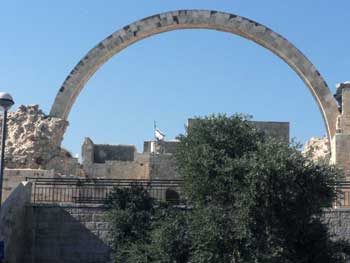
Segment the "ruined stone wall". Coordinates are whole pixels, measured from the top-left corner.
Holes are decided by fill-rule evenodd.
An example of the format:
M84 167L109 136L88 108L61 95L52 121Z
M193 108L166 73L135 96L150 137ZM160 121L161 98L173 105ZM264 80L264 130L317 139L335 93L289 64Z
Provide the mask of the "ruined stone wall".
M8 118L8 132L6 144L6 167L11 168L50 169L54 169L56 173L65 174L80 174L81 170L77 159L72 157L69 152L61 148L60 146L63 135L68 125L67 121L45 115L41 109L36 105L25 106L21 105L15 112L10 112Z
M87 136L84 140L82 147L82 161L83 167L87 166L94 163L94 144L92 140L88 137Z
M6 163L8 168L39 168L47 163L58 154L60 150L59 146L61 142L62 136L68 124L66 121L56 118L48 117L39 109L38 105L26 106L21 105L16 112L9 113L8 124L8 132L6 146Z
M304 156L312 160L317 162L320 161L324 161L329 162L331 157L330 146L330 145L329 141L327 137L318 138L316 137L312 137L311 139L307 141L304 145L303 151L302 152Z
M124 160L106 160L102 163L95 162L95 161L92 155L93 150L96 154L96 150L99 145L94 145L90 139L85 141L83 149L83 168L86 176L90 178L127 179L179 179L179 176L176 171L175 157L170 153L161 153L157 154L148 152L140 153L134 152L133 160L126 161ZM163 150L174 151L176 144L172 142L170 146L162 148ZM117 155L115 159L119 159Z
M94 144L92 140L87 137L84 141L82 148L83 166L85 175L90 178L107 178L130 179L149 179L149 173L148 169L149 159L149 154L138 154L134 145L108 145Z
M136 147L133 145L120 145L98 144L94 144L92 140L88 137L86 137L82 146L82 152L83 164L87 164L98 163L102 164L111 161L129 161L131 162L135 160L135 156L137 153Z

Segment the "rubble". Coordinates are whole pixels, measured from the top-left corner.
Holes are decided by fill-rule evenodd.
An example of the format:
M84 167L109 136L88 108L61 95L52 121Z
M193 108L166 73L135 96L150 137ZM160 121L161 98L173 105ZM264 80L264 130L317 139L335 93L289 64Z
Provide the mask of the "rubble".
M72 157L69 152L60 147L64 132L68 125L67 121L62 119L48 116L40 109L38 105L32 105L26 106L22 105L14 112L10 112L8 116L7 131L6 149L5 157L6 168L20 168L43 169L54 169L56 173L68 174L75 172L76 169L79 169L79 164L77 159ZM0 123L3 121L1 117Z
M315 137L313 137L304 144L304 148L302 152L304 156L308 157L309 158L314 161L321 161L321 160L329 162L331 154L329 146L329 141L327 137L326 136L321 138Z

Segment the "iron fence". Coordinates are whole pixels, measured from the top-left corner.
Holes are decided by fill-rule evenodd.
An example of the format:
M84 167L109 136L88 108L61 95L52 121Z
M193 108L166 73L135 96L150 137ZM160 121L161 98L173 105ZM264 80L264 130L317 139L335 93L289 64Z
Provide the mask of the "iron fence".
M181 188L182 180L140 180L118 179L90 179L56 178L38 178L28 177L27 180L32 182L32 204L60 204L64 203L79 204L103 204L107 198L109 193L116 187L119 188L127 188L136 185L143 186L156 201L166 201L175 204L180 204L183 199Z
M337 197L335 202L334 205L335 208L350 208L350 181L338 181L335 186L335 187L337 191Z
M182 189L183 180L158 180L104 179L90 179L56 178L46 178L28 177L27 180L32 182L32 204L57 204L61 203L82 204L103 204L114 187L121 188L126 188L131 187L134 185L139 185L145 188L154 199L158 201L166 201L175 204L185 204ZM350 181L338 181L335 186L337 193L337 197L334 204L334 207L339 208L350 208Z

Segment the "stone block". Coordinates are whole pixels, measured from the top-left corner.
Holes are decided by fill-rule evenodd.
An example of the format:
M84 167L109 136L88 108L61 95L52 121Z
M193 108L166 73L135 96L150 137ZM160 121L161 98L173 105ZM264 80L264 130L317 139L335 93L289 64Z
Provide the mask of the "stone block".
M345 176L349 177L350 175L350 135L348 134L336 134L333 139L332 146L332 156L331 161L342 169L345 175Z

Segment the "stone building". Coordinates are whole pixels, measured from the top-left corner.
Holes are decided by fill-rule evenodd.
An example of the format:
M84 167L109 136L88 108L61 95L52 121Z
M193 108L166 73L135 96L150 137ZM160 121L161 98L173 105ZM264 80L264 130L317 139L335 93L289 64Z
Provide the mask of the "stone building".
M128 179L142 179L146 180L157 179L180 179L176 171L173 155L176 149L177 141L148 141L144 142L144 148L142 153L138 153L134 145L112 145L94 144L90 138L86 138L82 147L82 158L83 170L88 178Z
M143 152L138 153L134 145L115 145L95 144L90 138L86 138L82 147L82 164L85 175L89 178L127 179L142 179L147 180L158 179L181 179L176 170L176 165L174 155L178 142L177 140L165 141L145 141ZM253 121L253 125L263 132L268 136L287 143L289 142L289 122L271 122ZM193 125L194 119L188 119L188 126Z
M29 177L40 178L90 178L158 180L165 179L180 179L176 169L174 155L178 141L145 141L142 153L137 151L134 145L105 145L95 144L91 139L86 138L82 147L82 164L67 151L60 146L62 137L68 124L66 121L46 115L37 105L21 106L16 111L9 114L8 125L8 138L6 142L6 169L4 179L3 201L19 183ZM256 126L268 135L289 142L289 123L283 122L253 122ZM189 119L188 126L194 121Z

